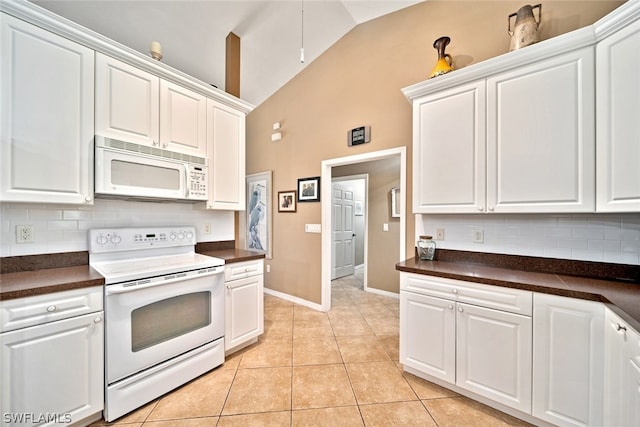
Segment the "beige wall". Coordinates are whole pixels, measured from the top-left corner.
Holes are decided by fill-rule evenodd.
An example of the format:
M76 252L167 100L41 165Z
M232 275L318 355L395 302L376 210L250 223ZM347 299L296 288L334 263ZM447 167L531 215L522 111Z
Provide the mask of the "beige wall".
M438 1L431 0L357 26L249 115L247 121L247 174L268 170L273 170L273 192L295 189L298 177L320 176L321 161L351 155L401 146L407 146L407 194L411 194L411 106L399 89L425 79L435 63L436 53L432 46L433 41L444 34L452 38L447 51L454 59L454 67L459 68L508 52L507 16L526 3L519 1ZM271 268L265 279L266 287L317 303L321 303L321 234L304 233L304 223L321 223L321 203L301 203L296 214L273 214L273 258L267 261ZM621 1L545 1L542 8L541 38L545 39L591 24L618 6ZM371 125L372 135L370 143L354 147L346 147L346 130L363 125ZM413 252L414 215L407 215L407 255ZM281 122L283 139L275 144L270 141L271 127L274 122ZM382 243L369 248L382 254L387 251ZM409 196L407 212L411 212Z

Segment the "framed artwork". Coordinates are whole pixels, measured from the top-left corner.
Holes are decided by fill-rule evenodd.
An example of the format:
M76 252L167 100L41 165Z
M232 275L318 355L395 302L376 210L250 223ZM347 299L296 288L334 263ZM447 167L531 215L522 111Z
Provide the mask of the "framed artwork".
M282 191L278 192L278 212L296 212L296 190L290 191Z
M311 177L309 178L302 178L298 179L298 202L316 202L320 201L320 177Z
M251 174L246 177L247 204L246 202L246 230L245 249L250 250L264 252L267 258L271 258L272 236L271 228L272 222L272 211L271 207L272 199L272 171Z
M400 189L397 187L395 187L391 189L391 217L395 218L399 218L401 216L400 213Z

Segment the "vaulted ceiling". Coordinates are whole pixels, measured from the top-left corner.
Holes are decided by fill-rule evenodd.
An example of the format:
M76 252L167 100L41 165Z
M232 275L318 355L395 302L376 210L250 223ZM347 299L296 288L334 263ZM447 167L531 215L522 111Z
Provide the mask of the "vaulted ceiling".
M230 31L241 38L241 65L240 98L258 106L356 25L402 8L418 3L423 0L137 0L31 0L36 4L146 55L153 40L162 45L163 63L224 90L225 75L225 39ZM305 56L304 64L300 62L300 49L303 45Z

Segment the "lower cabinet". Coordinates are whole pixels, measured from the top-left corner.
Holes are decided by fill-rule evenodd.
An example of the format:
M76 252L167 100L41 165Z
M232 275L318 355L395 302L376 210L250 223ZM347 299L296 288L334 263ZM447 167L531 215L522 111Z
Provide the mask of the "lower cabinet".
M0 304L3 330L11 328L11 319L41 318L40 324L0 333L1 389L0 412L2 416L1 425L65 425L77 423L87 424L92 420L100 418L104 400L104 329L101 288L98 292L100 306L92 309L100 310L86 314L75 315L91 308L77 303L96 301L93 297L84 298L76 291L4 301ZM73 318L68 315L64 319L46 322L50 319L55 319L56 313L74 312Z
M264 287L263 260L254 260L237 263L227 264L225 273L225 350L228 354L256 341L258 336L264 332L264 302L263 291Z
M605 376L604 415L605 425L616 426L640 426L640 335L632 329L618 316L607 308L605 315Z
M486 286L463 282L402 273L401 278L400 307L400 362L406 366L523 412L530 413L531 403L531 349L532 323L530 315L517 314L474 304L509 306L513 301L520 300L516 305L525 304L528 296L529 312L531 305L531 292L522 291ZM449 294L450 298L433 297L430 293L436 295Z
M604 426L603 408L604 390L604 306L599 302L535 293L534 297L533 356L533 416L559 426Z

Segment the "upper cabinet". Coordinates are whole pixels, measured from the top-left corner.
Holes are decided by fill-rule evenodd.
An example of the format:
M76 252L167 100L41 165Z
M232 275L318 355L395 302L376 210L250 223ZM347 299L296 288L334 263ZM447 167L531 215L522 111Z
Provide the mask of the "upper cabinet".
M594 56L593 47L585 47L491 76L487 80L487 212L593 212L595 204L595 189L594 72Z
M597 210L604 212L640 212L640 122L637 115L640 110L640 19L634 21L619 29L598 42L596 49L596 83L597 105L596 123L597 135ZM640 15L640 9L636 3L636 16Z
M102 136L202 157L206 157L206 97L202 95L123 62L99 53L96 56L96 133Z
M640 122L637 116L640 105L640 2L628 2L592 25L402 89L413 105L413 212L418 213L471 213L636 212L640 211Z
M209 199L206 205L208 209L235 210L245 210L245 130L246 114L209 99L207 106L207 155L209 167L209 180L208 185Z
M2 13L0 23L1 39L0 74L0 106L1 110L0 143L1 184L0 189L0 200L16 202L41 202L79 204L93 204L94 68L94 52L67 39Z
M405 94L413 101L414 175L414 213L540 212L591 212L594 208L595 153L594 114L594 55L592 45L577 49L572 45L562 52L550 48L554 55L549 57L542 48L536 57L529 56L524 63L519 51L491 60L477 73L470 67L405 89Z

